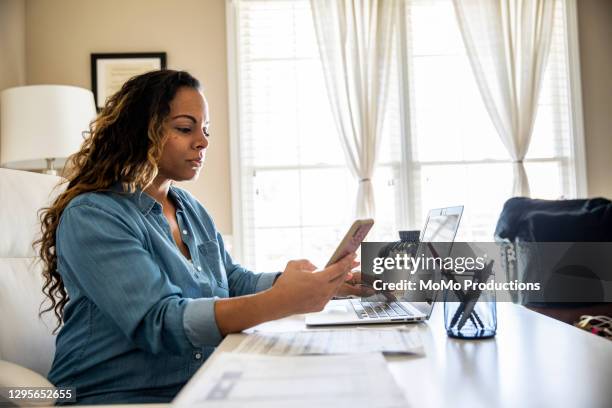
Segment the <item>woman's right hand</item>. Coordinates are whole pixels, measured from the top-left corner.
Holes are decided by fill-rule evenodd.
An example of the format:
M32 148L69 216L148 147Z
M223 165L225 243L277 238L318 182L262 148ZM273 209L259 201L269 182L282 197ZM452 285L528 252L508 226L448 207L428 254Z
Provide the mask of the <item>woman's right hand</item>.
M356 253L350 253L339 261L320 271L315 271L316 267L309 260L291 260L270 290L274 294L276 306L284 310L286 315L321 311L327 303L335 294L343 283L351 270L360 264L354 261L356 257Z

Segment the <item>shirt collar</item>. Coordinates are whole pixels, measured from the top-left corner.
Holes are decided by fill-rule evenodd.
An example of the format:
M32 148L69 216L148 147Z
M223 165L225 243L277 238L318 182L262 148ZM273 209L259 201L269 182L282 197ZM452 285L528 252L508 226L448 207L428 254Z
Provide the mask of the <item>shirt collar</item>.
M144 215L147 215L154 207L158 213L162 213L162 206L152 197L141 189L137 189L133 194L125 191L121 182L116 182L109 188L113 191L123 195L135 204ZM174 186L170 186L168 195L173 199L178 211L184 211L184 202Z
M178 192L178 188L174 187L174 185L171 185L169 189L169 194L170 198L172 198L176 206L177 209L177 213L179 211L184 211L184 202L182 198L180 193Z

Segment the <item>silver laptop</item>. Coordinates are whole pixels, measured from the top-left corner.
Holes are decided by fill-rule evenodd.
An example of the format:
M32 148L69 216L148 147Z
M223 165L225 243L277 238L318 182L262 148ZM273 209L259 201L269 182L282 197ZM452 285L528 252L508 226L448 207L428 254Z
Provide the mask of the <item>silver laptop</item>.
M328 303L323 311L306 315L305 321L308 326L341 325L418 322L429 319L434 306L434 301L426 302L415 302L401 301L401 295L397 301L384 301L384 296L378 295L383 299L377 300L356 298L352 299L332 300ZM463 211L463 206L452 207L430 210L424 228L421 234L420 241L429 243L436 242L453 243ZM442 256L447 256L451 253L448 246L448 254L438 254Z

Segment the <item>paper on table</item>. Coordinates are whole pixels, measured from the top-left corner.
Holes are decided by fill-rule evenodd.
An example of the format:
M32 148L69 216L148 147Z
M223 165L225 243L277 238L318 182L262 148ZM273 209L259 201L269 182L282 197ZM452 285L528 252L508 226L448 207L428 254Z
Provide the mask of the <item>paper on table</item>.
M275 355L308 355L331 354L350 354L376 352L382 352L386 354L424 354L422 343L417 332L407 329L341 329L337 330L314 330L273 333L263 332L256 332L248 335L233 352Z
M324 406L336 408L362 406L375 407L406 407L405 397L395 382L387 367L384 357L379 353L370 353L357 356L353 355L318 356L271 356L234 353L220 353L205 370L199 373L186 385L173 402L174 406L189 407L205 404L206 407L315 407Z

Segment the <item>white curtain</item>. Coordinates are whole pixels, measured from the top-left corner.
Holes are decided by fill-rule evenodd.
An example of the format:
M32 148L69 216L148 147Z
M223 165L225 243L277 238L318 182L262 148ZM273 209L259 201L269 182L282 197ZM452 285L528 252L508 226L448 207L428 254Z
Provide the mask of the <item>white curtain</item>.
M454 0L454 5L461 32L476 79L487 110L501 139L512 158L514 175L513 195L530 196L528 177L522 164L528 150L537 109L542 77L551 42L555 5L556 0Z
M359 184L358 189L356 213L357 217L374 217L375 207L372 179L381 137L383 119L387 97L392 48L396 0L311 0L312 11L317 40L322 62L326 86L332 111L340 136L347 163Z

